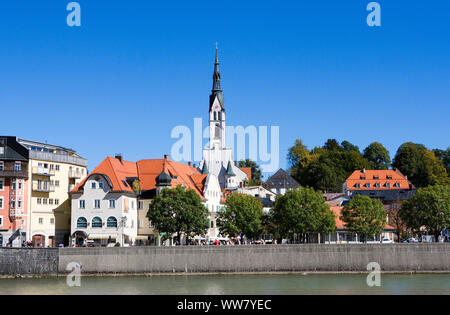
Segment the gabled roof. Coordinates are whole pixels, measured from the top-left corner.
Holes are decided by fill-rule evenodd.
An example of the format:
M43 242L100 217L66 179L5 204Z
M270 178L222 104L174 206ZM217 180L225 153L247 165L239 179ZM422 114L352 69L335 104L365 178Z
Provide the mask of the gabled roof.
M270 189L275 188L297 188L301 185L283 169L279 169L276 173L267 179L266 184Z
M99 174L104 175L108 177L112 185L112 191L123 192L133 192L132 188L126 181L127 178L132 177L138 177L136 163L123 160L121 162L119 159L108 157L100 163L91 173L72 190L72 192L77 192L82 191L85 183L89 177L95 174Z
M345 182L347 190L357 191L378 190L389 190L410 189L415 187L408 180L399 170L395 169L396 170L356 170L349 176Z
M252 179L252 168L250 167L240 167L240 171L241 169L247 176L249 180Z

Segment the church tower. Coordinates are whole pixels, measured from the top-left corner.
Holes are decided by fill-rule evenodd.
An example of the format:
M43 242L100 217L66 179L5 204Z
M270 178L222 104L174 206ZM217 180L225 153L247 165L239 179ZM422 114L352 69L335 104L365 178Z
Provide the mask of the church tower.
M216 46L216 51L213 78L213 84L211 93L209 99L209 136L210 140L208 145L203 150L203 159L198 170L203 174L215 175L218 178L221 189L233 190L238 188L243 181L248 181L247 174L237 167L233 160L233 153L231 148L226 146L226 141L225 137L226 133L225 114L224 98L221 86L221 77L219 69L218 50Z
M217 46L216 48L215 65L213 75L213 83L212 92L210 96L209 109L209 126L210 148L212 149L216 147L222 149L226 147L225 130L226 132L225 119L225 115L224 98L221 87L221 78L219 70L218 51Z

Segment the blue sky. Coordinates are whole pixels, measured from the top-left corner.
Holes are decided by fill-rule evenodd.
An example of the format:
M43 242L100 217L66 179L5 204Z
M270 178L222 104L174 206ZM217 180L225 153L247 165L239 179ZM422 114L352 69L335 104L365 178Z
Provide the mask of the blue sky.
M104 157L120 152L127 159L159 158L170 151L175 140L170 137L172 128L178 125L193 127L193 117L202 117L206 123L213 66L215 42L219 42L222 82L227 112L227 124L280 126L280 167L287 167L285 159L288 149L299 137L310 147L321 145L329 138L349 141L363 148L375 140L383 143L393 156L402 142L413 141L436 149L449 147L450 87L450 2L439 0L379 1L382 11L382 27L369 28L366 23L368 0L326 1L252 1L148 1L80 0L82 20L80 29L66 26L68 0L2 1L0 12L0 134L72 147L89 160L91 171Z

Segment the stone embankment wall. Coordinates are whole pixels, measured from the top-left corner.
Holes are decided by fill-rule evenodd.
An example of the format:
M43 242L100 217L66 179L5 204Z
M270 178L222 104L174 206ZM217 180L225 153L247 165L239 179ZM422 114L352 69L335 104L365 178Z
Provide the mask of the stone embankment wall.
M312 271L333 272L367 272L367 265L371 262L379 263L382 271L399 272L420 272L431 271L450 272L450 244L346 244L340 245L330 244L235 246L199 246L177 247L141 247L119 248L70 248L48 249L20 249L0 248L0 275L47 275L68 273L67 266L73 262L81 264L83 273L97 274L126 273L138 274L145 273L228 273L251 272L308 272Z

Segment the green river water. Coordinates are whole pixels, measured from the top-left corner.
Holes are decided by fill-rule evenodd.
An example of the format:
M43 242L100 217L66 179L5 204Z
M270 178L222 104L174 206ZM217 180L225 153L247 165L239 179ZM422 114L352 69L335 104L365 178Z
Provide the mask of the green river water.
M99 294L129 294L133 295L150 294L161 294L190 295L229 294L233 295L248 294L268 295L287 294L390 294L450 294L450 274L381 274L381 287L369 287L366 283L367 274L253 274L245 275L191 275L187 276L179 275L144 276L96 277L82 277L80 287L69 287L66 283L66 277L53 278L19 279L0 279L0 295L27 294L70 294L94 295Z

